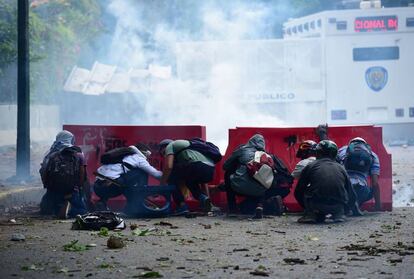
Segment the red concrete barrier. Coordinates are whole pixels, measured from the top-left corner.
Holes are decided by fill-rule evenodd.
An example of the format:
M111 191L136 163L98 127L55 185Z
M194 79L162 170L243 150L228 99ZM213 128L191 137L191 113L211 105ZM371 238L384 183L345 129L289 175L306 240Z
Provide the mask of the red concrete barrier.
M85 154L88 166L89 181L93 182L95 177L91 174L99 167L99 159L101 154L106 151L117 147L130 145L139 142L149 145L153 154L149 162L156 168L161 169L162 161L158 153L157 145L163 138L180 139L187 139L195 137L206 138L206 129L202 126L111 126L89 125L64 125L64 129L71 131L76 136L76 141ZM246 143L250 137L256 133L260 133L265 137L267 150L281 158L291 171L299 160L295 156L299 143L305 139L318 140L313 128L259 128L247 127L245 128L229 129L229 144L223 159L216 167L215 179L211 183L211 189L223 181L224 174L222 170L222 165L225 160L238 145ZM340 147L347 144L349 140L357 136L362 137L371 145L372 149L379 157L381 165L381 173L379 182L381 190L382 210L392 210L392 184L391 155L387 153L382 142L382 128L371 126L348 126L346 127L329 127L329 136ZM214 204L221 207L226 208L226 198L223 192L212 191L211 197ZM290 211L301 211L293 196L294 187L290 195L284 200ZM125 197L119 197L111 200L109 205L114 209L121 209L125 202ZM289 147L286 141L290 137L297 137L297 143ZM370 201L364 205L363 209L372 210L374 203ZM199 204L189 198L190 207L194 209ZM150 185L158 185L158 181L150 180Z
M222 164L236 147L247 142L250 137L256 133L260 133L265 137L266 143L266 149L270 152L275 154L283 160L291 171L299 160L295 156L298 147L301 141L309 139L318 141L317 135L314 132L314 128L237 128L229 130L229 143L224 158L216 168L215 180L211 183L216 185L223 182L224 173L222 170ZM363 137L371 146L373 151L378 155L381 166L381 172L379 180L382 204L382 210L392 210L392 170L391 155L387 153L382 141L382 128L371 126L347 126L343 127L329 127L329 138L337 143L338 147L348 144L349 140L355 137ZM294 186L291 192L287 198L286 196L285 202L290 211L300 211L301 209L294 198L293 194ZM225 193L214 193L212 196L212 201L220 206L226 206ZM363 205L363 209L373 210L374 204L372 200ZM297 138L296 145L288 146L288 137Z
M165 138L176 139L184 139L198 137L204 139L206 138L206 130L204 126L126 126L104 125L64 125L63 129L70 131L75 135L77 145L81 147L85 155L89 180L92 184L95 179L93 174L99 166L100 156L107 151L119 147L132 145L141 142L149 146L151 150L152 155L149 161L152 165L158 169L162 169L162 159L158 152L158 143ZM126 199L122 196L110 200L108 205L112 208L118 210L124 206ZM157 185L160 183L157 180L150 178L149 185ZM93 196L93 200L97 200L97 196Z

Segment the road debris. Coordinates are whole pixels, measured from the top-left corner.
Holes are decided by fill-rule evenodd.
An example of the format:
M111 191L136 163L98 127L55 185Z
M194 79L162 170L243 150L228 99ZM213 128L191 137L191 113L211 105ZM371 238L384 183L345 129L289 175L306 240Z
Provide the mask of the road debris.
M299 258L284 258L283 261L288 264L292 265L299 264L305 264L305 260L303 260Z
M256 270L250 272L251 275L267 277L269 276L269 272L266 267L265 267L261 265L259 266L255 269Z
M64 251L73 252L78 252L85 251L89 249L86 245L78 244L78 240L75 240L69 243L70 244L65 244L63 247Z
M12 241L25 241L25 239L26 239L24 235L20 233L14 233L13 235L12 233L11 240Z
M123 239L117 236L111 235L108 240L107 243L107 247L110 249L119 249L125 247L125 243L124 243Z
M161 278L164 276L159 273L160 272L154 271L149 271L145 272L142 272L141 274L133 276L133 278Z

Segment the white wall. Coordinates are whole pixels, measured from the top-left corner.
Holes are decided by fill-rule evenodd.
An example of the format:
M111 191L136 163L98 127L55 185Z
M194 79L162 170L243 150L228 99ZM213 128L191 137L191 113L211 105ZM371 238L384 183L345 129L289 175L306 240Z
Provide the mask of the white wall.
M59 107L55 105L32 105L30 112L31 138L31 142L53 141L56 134L61 128L61 123L60 118ZM9 145L15 145L17 132L16 133L17 121L17 105L0 105L0 146Z

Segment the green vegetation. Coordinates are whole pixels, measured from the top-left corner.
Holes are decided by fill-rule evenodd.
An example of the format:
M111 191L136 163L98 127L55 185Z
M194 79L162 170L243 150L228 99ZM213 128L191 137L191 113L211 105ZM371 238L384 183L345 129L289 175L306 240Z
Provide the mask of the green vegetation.
M30 1L29 20L30 55L31 63L30 67L31 81L31 95L32 101L48 102L53 100L55 94L60 92L65 79L74 65L76 65L81 53L82 48L86 47L100 34L104 31L101 22L101 10L100 1L92 0L79 0L75 1L63 0L35 1ZM17 0L1 0L0 5L0 90L1 94L0 102L13 102L16 98L17 26Z

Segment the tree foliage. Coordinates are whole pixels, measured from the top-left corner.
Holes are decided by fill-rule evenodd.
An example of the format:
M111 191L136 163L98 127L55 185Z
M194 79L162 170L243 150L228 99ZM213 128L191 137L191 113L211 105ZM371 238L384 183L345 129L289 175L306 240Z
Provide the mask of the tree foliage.
M53 101L55 95L60 92L64 81L72 67L76 64L82 48L90 43L104 30L100 20L102 8L97 0L79 0L75 1L65 0L51 0L47 1L33 0L30 2L29 19L29 31L31 92L32 101ZM0 5L0 89L1 93L0 102L14 102L16 93L16 74L17 48L17 0L1 0Z

